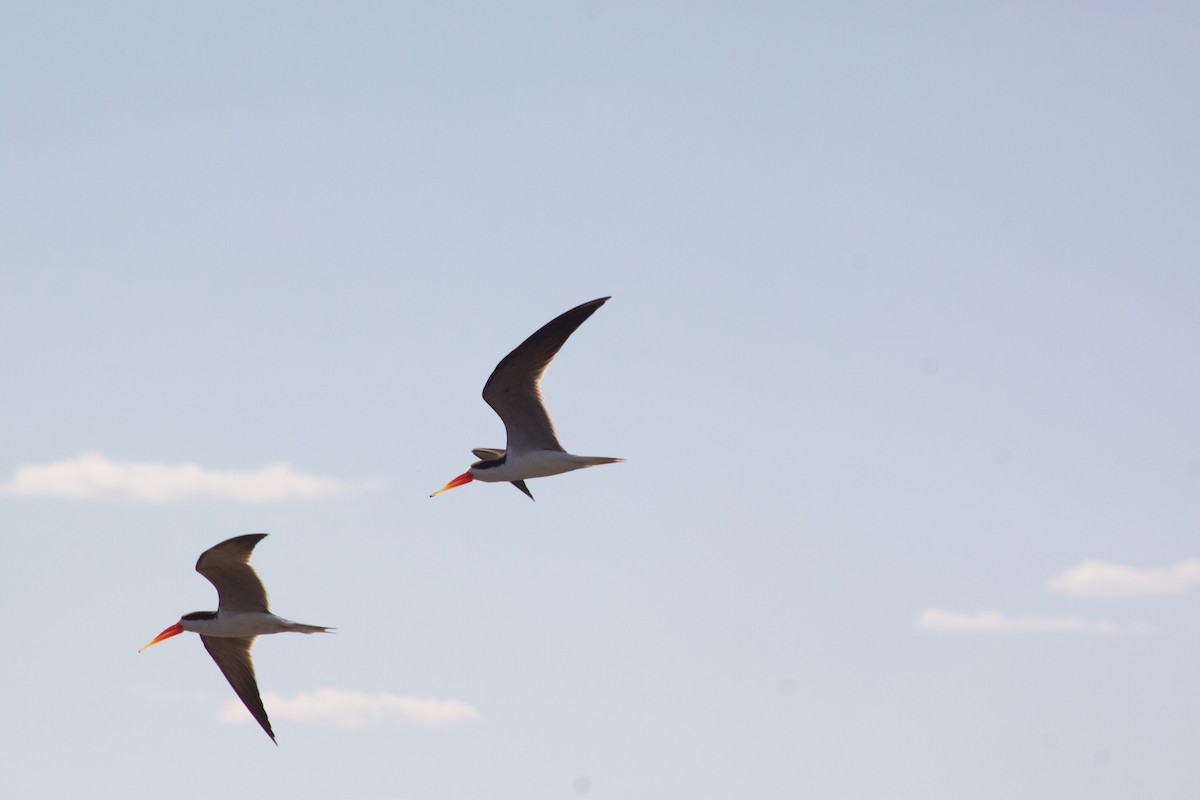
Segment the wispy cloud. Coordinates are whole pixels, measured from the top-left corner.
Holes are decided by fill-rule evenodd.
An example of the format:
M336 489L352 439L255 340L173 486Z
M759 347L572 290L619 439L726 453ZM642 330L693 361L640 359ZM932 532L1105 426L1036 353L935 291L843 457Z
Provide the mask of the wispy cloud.
M957 633L988 632L1018 632L1037 633L1084 632L1104 634L1145 632L1143 628L1135 626L1123 626L1102 620L1087 620L1076 617L1010 617L994 611L986 611L973 614L967 614L936 609L927 609L920 614L917 621L918 628L927 631Z
M30 464L19 467L9 482L0 485L0 495L149 503L166 503L200 499L221 499L253 503L329 498L378 488L380 481L349 483L331 477L299 473L286 463L269 464L253 471L216 470L189 463L174 464L114 461L100 454L88 453L76 458L43 464Z
M1200 560L1193 559L1170 566L1157 568L1141 568L1090 560L1068 569L1051 579L1046 586L1051 592L1082 597L1130 597L1135 596L1181 594L1200 582Z
M311 692L298 694L288 697L271 693L263 693L264 706L272 720L344 729L353 729L394 720L402 720L422 726L447 726L471 721L480 717L479 712L471 705L462 701L400 695L387 692L367 693L334 688L324 688ZM223 704L220 715L221 721L229 723L252 722L251 717L241 702L234 700Z

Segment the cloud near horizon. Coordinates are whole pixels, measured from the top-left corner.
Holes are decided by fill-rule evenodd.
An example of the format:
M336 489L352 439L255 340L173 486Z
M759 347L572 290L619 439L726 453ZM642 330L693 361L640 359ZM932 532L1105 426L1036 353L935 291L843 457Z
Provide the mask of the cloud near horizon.
M1171 566L1158 568L1139 568L1093 560L1089 560L1064 571L1047 582L1046 587L1051 592L1080 597L1124 597L1181 594L1200 582L1200 559L1191 559Z
M381 481L349 483L330 477L298 473L286 462L270 464L253 471L213 470L191 463L169 464L150 462L115 461L96 453L85 453L76 458L43 464L29 464L17 468L11 481L0 485L0 495L141 503L167 503L201 499L219 499L250 503L308 500L336 497L379 488Z
M920 614L917 621L917 627L924 631L959 633L990 632L1018 632L1037 633L1084 632L1106 634L1145 632L1143 628L1134 626L1122 626L1103 620L1087 620L1076 617L1010 617L995 611L985 611L973 614L966 614L938 609L927 609Z
M469 722L480 717L478 709L462 701L399 695L388 692L368 693L332 688L324 688L311 692L301 692L290 697L269 693L261 695L271 720L343 729L356 729L393 720L403 720L421 726L439 727ZM254 722L240 701L232 700L222 704L220 720L226 723Z

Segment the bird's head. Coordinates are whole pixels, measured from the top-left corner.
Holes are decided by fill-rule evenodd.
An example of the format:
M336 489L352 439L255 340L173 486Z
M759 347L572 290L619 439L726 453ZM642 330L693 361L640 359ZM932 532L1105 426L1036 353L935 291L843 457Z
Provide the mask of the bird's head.
M431 497L470 482L480 475L481 471L500 467L506 463L506 457L504 451L486 450L476 450L476 454L481 456L481 460L474 462L467 471L453 479L443 487L430 495Z
M187 631L198 631L202 626L201 621L210 621L216 618L216 612L206 611L200 611L183 615L178 622L166 628L147 644L138 651L141 652L162 641Z

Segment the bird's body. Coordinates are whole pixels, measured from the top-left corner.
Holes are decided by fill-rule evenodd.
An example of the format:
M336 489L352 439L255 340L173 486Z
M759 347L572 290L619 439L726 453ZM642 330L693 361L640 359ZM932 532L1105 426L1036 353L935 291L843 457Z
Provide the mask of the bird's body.
M483 397L505 424L507 436L506 449L479 448L473 451L480 460L431 496L475 480L486 482L510 482L532 499L532 495L523 482L528 479L551 476L591 466L620 462L620 458L575 455L564 451L540 392L540 381L549 364L570 335L609 298L605 297L582 304L566 312L542 327L500 361L485 384Z
M184 632L195 632L235 692L271 739L276 740L260 696L250 654L251 646L257 636L285 632L313 633L328 632L331 628L292 622L269 612L265 588L248 561L255 545L268 535L260 533L235 537L206 550L197 561L196 570L213 584L218 593L218 610L184 614L177 623L165 629L141 650Z
M484 482L508 482L556 475L590 466L618 462L623 459L603 457L577 456L564 451L548 450L535 450L511 456L507 453L493 463L488 463L492 460L476 462L472 467L473 479Z
M252 637L262 635L287 632L300 632L304 633L327 632L325 627L308 625L287 620L268 612L249 611L240 613L202 612L194 612L180 619L180 625L184 631L211 637Z

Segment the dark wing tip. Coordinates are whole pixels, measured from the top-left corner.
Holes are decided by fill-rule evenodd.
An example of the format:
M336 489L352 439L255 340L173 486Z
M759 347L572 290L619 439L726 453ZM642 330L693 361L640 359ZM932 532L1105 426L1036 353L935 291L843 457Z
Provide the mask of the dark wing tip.
M261 698L258 694L257 684L255 684L254 689L257 708L252 707L248 699L239 692L239 696L245 706L252 716L260 725L264 731L278 747L278 743L265 710L262 705ZM261 710L261 717L258 715Z
M264 532L257 533L245 534L240 536L234 537L223 544L235 542L244 543L247 548L251 550L262 540L270 535Z
M509 374L508 380L532 381L536 384L542 373L566 341L609 297L603 297L579 305L559 315L533 333L499 362L483 388L484 400L488 399L489 387L498 376L516 369L516 375Z
M564 313L569 314L580 311L585 310L593 311L601 306L609 300L612 296L605 296L583 303Z
M206 558L211 556L239 560L244 563L248 561L256 545L270 534L264 533L254 533L237 536L224 541L208 549L201 554L196 563L196 570L201 572L201 567Z

